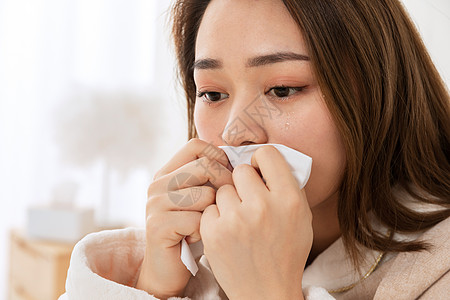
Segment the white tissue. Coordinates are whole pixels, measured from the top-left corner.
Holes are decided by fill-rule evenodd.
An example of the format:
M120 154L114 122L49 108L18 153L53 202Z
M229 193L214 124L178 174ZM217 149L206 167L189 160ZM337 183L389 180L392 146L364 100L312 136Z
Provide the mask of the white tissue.
M252 145L236 147L228 146L220 146L218 147L224 150L231 164L234 168L238 165L243 164L247 164L251 165L251 158L256 149L262 146L267 145L271 145L278 149L289 165L294 176L297 180L301 189L305 186L309 178L311 169L312 162L312 158L298 151L281 144L258 144L256 145Z
M191 252L191 251L187 242L184 237L181 242L181 254L180 256L182 261L188 270L195 276L198 270L198 267L193 259L193 257L192 253L185 253L187 252Z
M309 178L311 170L312 158L296 150L280 144L257 144L255 145L251 145L235 147L231 146L220 146L218 147L224 150L233 168L241 164L247 164L251 165L251 157L257 148L267 145L271 145L278 149L287 162L290 167L292 172L298 183L300 188L304 188ZM189 271L195 276L199 268L194 260L199 257L203 254L203 245L201 241L195 243L190 245L189 246L184 237L181 243L181 259Z

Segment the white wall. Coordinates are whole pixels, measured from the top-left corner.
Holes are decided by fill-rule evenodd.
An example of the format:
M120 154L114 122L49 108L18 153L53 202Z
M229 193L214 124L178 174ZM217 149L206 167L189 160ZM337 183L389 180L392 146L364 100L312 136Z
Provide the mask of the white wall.
M76 167L64 160L54 137L55 128L54 109L80 91L135 91L154 99L160 106L159 117L154 120L161 125L152 155L152 162L140 169L130 173L123 178L117 173L112 174L110 189L113 217L129 224L142 225L147 186L154 172L165 163L186 140L186 121L181 93L177 93L175 89L173 56L168 45L168 28L164 26L166 19L165 12L170 1L123 0L0 0L0 200L2 204L0 212L0 299L7 294L8 230L13 227L23 227L25 223L25 210L29 205L44 203L51 199L54 187L62 181L69 179L77 181L81 188L76 200L78 205L99 207L102 194L102 175L103 165L99 161L85 167ZM450 2L446 0L403 0L410 11L438 68L448 85L450 81L450 42Z
M26 219L26 207L47 202L51 199L54 187L66 180L74 180L81 185L76 203L81 206L99 207L102 194L102 164L99 160L85 167L77 167L63 159L54 136L57 130L54 110L80 92L87 94L93 91L106 93L123 92L135 93L155 101L158 113L153 122L160 123L154 147L149 148L149 156L154 159L147 165L124 176L116 172L112 173L110 185L111 213L115 219L134 225L143 225L147 186L156 170L163 165L186 140L185 118L182 99L176 96L173 77L173 59L168 42L165 12L170 1L121 0L0 0L0 200L2 204L0 212L0 299L5 299L7 288L7 275L9 243L8 238L9 228L24 227Z
M402 0L408 10L414 22L418 28L433 60L447 85L447 87L450 87L450 7L450 1L446 0Z

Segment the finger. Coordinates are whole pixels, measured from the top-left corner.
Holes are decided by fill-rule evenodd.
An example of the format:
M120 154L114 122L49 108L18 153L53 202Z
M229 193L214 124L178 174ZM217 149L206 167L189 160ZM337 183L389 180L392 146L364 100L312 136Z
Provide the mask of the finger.
M215 203L215 196L216 192L215 189L207 186L197 186L157 195L148 197L146 208L146 215L156 211L177 211L181 210L188 211L202 211L209 205Z
M193 186L198 186L206 184L209 181L216 189L225 184L232 184L232 176L230 170L229 170L221 164L214 160L212 160L207 157L203 157L193 161L189 162L171 173L160 177L158 180L162 186L167 187L169 191L177 190Z
M201 157L207 157L212 160L215 160L221 164L226 168L231 171L232 167L224 151L210 143L208 143L202 140L194 138L184 145L172 158L169 162L165 165L155 174L154 179L156 179L162 176L172 172L182 166Z
M254 167L247 164L237 165L233 170L232 177L235 188L240 199L244 202L250 200L256 199L260 199L269 191L263 180Z
M270 191L277 191L281 192L292 189L297 183L291 171L290 167L280 152L274 147L270 145L259 147L252 156L251 161L252 166L259 169L266 183L266 185Z
M197 241L201 239L200 232L200 221L203 214L199 212L187 211L170 211L168 212L151 214L147 218L146 226L147 238L151 243L160 244L167 247L172 247L178 243L186 236L191 236L190 241Z
M200 222L200 234L204 233L202 232L209 231L208 229L213 225L215 221L220 215L218 210L217 205L213 204L205 208L205 209L202 214Z
M235 188L231 185L224 185L217 190L216 197L216 205L220 216L228 212L236 210L240 206L241 202L241 200L237 193Z
M170 202L169 210L181 210L202 211L209 205L213 204L215 200L216 196L216 192L214 188L207 186L195 186L189 188L168 192L167 197L169 198Z

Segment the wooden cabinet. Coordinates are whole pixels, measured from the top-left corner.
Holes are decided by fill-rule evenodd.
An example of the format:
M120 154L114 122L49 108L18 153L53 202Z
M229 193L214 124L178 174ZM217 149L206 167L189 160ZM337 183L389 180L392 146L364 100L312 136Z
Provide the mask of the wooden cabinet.
M22 231L16 230L12 230L10 237L10 248L9 300L52 300L56 299L65 292L65 283L71 254L74 244L60 243L28 239Z

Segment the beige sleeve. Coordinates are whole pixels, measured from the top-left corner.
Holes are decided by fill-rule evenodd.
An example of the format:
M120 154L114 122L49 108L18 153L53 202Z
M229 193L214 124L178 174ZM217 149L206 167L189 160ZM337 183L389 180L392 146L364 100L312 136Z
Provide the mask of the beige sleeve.
M418 298L422 300L431 299L446 299L450 294L450 270L449 270L423 293L423 294Z

